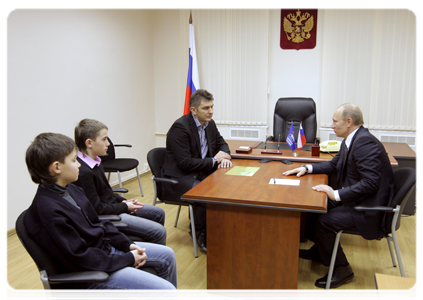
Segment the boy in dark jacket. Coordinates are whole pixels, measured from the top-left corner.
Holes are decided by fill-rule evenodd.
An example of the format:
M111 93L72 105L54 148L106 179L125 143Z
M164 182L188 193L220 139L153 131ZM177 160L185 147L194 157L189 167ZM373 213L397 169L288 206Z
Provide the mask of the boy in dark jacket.
M75 128L75 142L78 148L77 160L81 164L79 177L75 184L83 188L85 193L98 215L116 214L120 216L123 222L128 223L129 227L121 231L124 233L139 236L146 242L161 244L166 246L166 230L164 226L165 217L165 213L163 209L157 206L149 205L140 203L135 199L125 199L113 191L104 173L104 169L99 156L103 156L107 154L107 149L109 145L108 138L108 128L102 122L91 119L82 119Z
M27 150L26 155L26 163L32 180L39 185L37 192L31 205L28 209L24 221L25 227L34 240L48 253L56 263L59 270L65 272L92 270L108 272L110 276L107 282L99 284L88 283L84 287L88 288L111 289L115 288L130 289L171 289L176 288L176 262L173 250L165 246L147 243L134 243L116 229L114 225L108 221L100 220L84 193L82 189L72 184L78 177L80 164L77 160L76 144L70 138L60 134L50 133L44 133L37 136ZM158 277L137 268L144 266L154 267L157 271Z

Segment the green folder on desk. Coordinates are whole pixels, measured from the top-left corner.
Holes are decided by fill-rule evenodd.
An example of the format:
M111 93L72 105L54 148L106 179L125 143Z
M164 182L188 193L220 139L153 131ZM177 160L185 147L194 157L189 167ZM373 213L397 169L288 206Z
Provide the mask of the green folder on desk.
M229 175L246 176L252 176L261 168L257 167L248 167L240 166L236 166L232 168L232 169L225 173L225 175Z

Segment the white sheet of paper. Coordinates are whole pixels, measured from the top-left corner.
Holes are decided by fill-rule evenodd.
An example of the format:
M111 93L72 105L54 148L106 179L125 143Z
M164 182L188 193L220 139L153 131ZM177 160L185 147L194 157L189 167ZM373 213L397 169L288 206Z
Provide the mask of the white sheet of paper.
M300 180L290 179L285 179L271 178L269 182L269 184L276 185L284 185L299 186L300 184Z

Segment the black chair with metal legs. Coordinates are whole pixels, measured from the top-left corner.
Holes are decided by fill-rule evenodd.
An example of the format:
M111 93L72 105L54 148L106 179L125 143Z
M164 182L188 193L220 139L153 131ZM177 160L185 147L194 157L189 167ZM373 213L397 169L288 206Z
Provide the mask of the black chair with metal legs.
M103 156L100 156L105 172L108 173L108 180L110 180L110 176L111 172L116 172L118 176L120 188L122 188L121 172L123 172L135 169L136 171L139 187L141 192L141 196L144 196L141 184L139 172L138 168L139 162L137 159L131 158L116 158L115 147L133 147L129 144L113 144L111 140L108 138L110 144L107 151L107 155Z
M389 206L367 207L359 206L355 207L356 210L361 211L371 210L384 212L385 214L383 228L385 233L379 238L386 238L390 252L393 265L395 268L397 265L392 245L393 242L401 276L405 278L405 274L400 251L396 233L400 226L402 212L407 202L415 188L416 180L416 173L414 168L402 168L394 171L395 191L395 195ZM358 235L359 234L355 227L337 232L332 254L326 285L326 289L330 289L331 280L334 268L340 237L342 233Z
M154 187L155 195L153 199L153 203L154 207L157 204L162 203L174 205L179 205L178 211L175 222L174 227L176 227L178 222L181 206L188 206L191 218L191 225L192 235L194 247L195 257L198 258L197 244L195 227L194 222L194 213L192 205L190 203L183 201L177 201L164 199L162 196L162 183L178 184L177 180L166 178L161 177L161 170L164 163L165 155L166 148L162 147L158 147L153 149L148 152L147 157L147 161L151 170L152 174L152 178Z
M87 271L67 273L60 273L52 259L28 234L23 221L26 211L26 210L21 213L16 222L16 232L21 242L34 261L40 273L40 278L42 282L44 289L62 289L72 287L76 284L87 283L100 283L108 281L109 276L106 272L96 271Z

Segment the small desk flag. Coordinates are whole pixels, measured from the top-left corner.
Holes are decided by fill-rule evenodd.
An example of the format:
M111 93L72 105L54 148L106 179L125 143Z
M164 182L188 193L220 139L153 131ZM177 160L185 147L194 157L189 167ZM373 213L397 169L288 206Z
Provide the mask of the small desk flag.
M296 147L295 141L294 130L293 123L292 123L290 128L289 133L286 140L287 143L290 147L292 151L295 151Z
M299 151L303 147L306 142L306 137L305 139L304 131L302 127L302 123L301 122L300 127L298 133L297 144L297 148Z
M191 96L196 90L200 88L199 79L196 51L195 44L194 25L193 27L191 14L190 12L189 29L189 65L187 83L185 101L184 111L184 115L190 113L189 101Z

